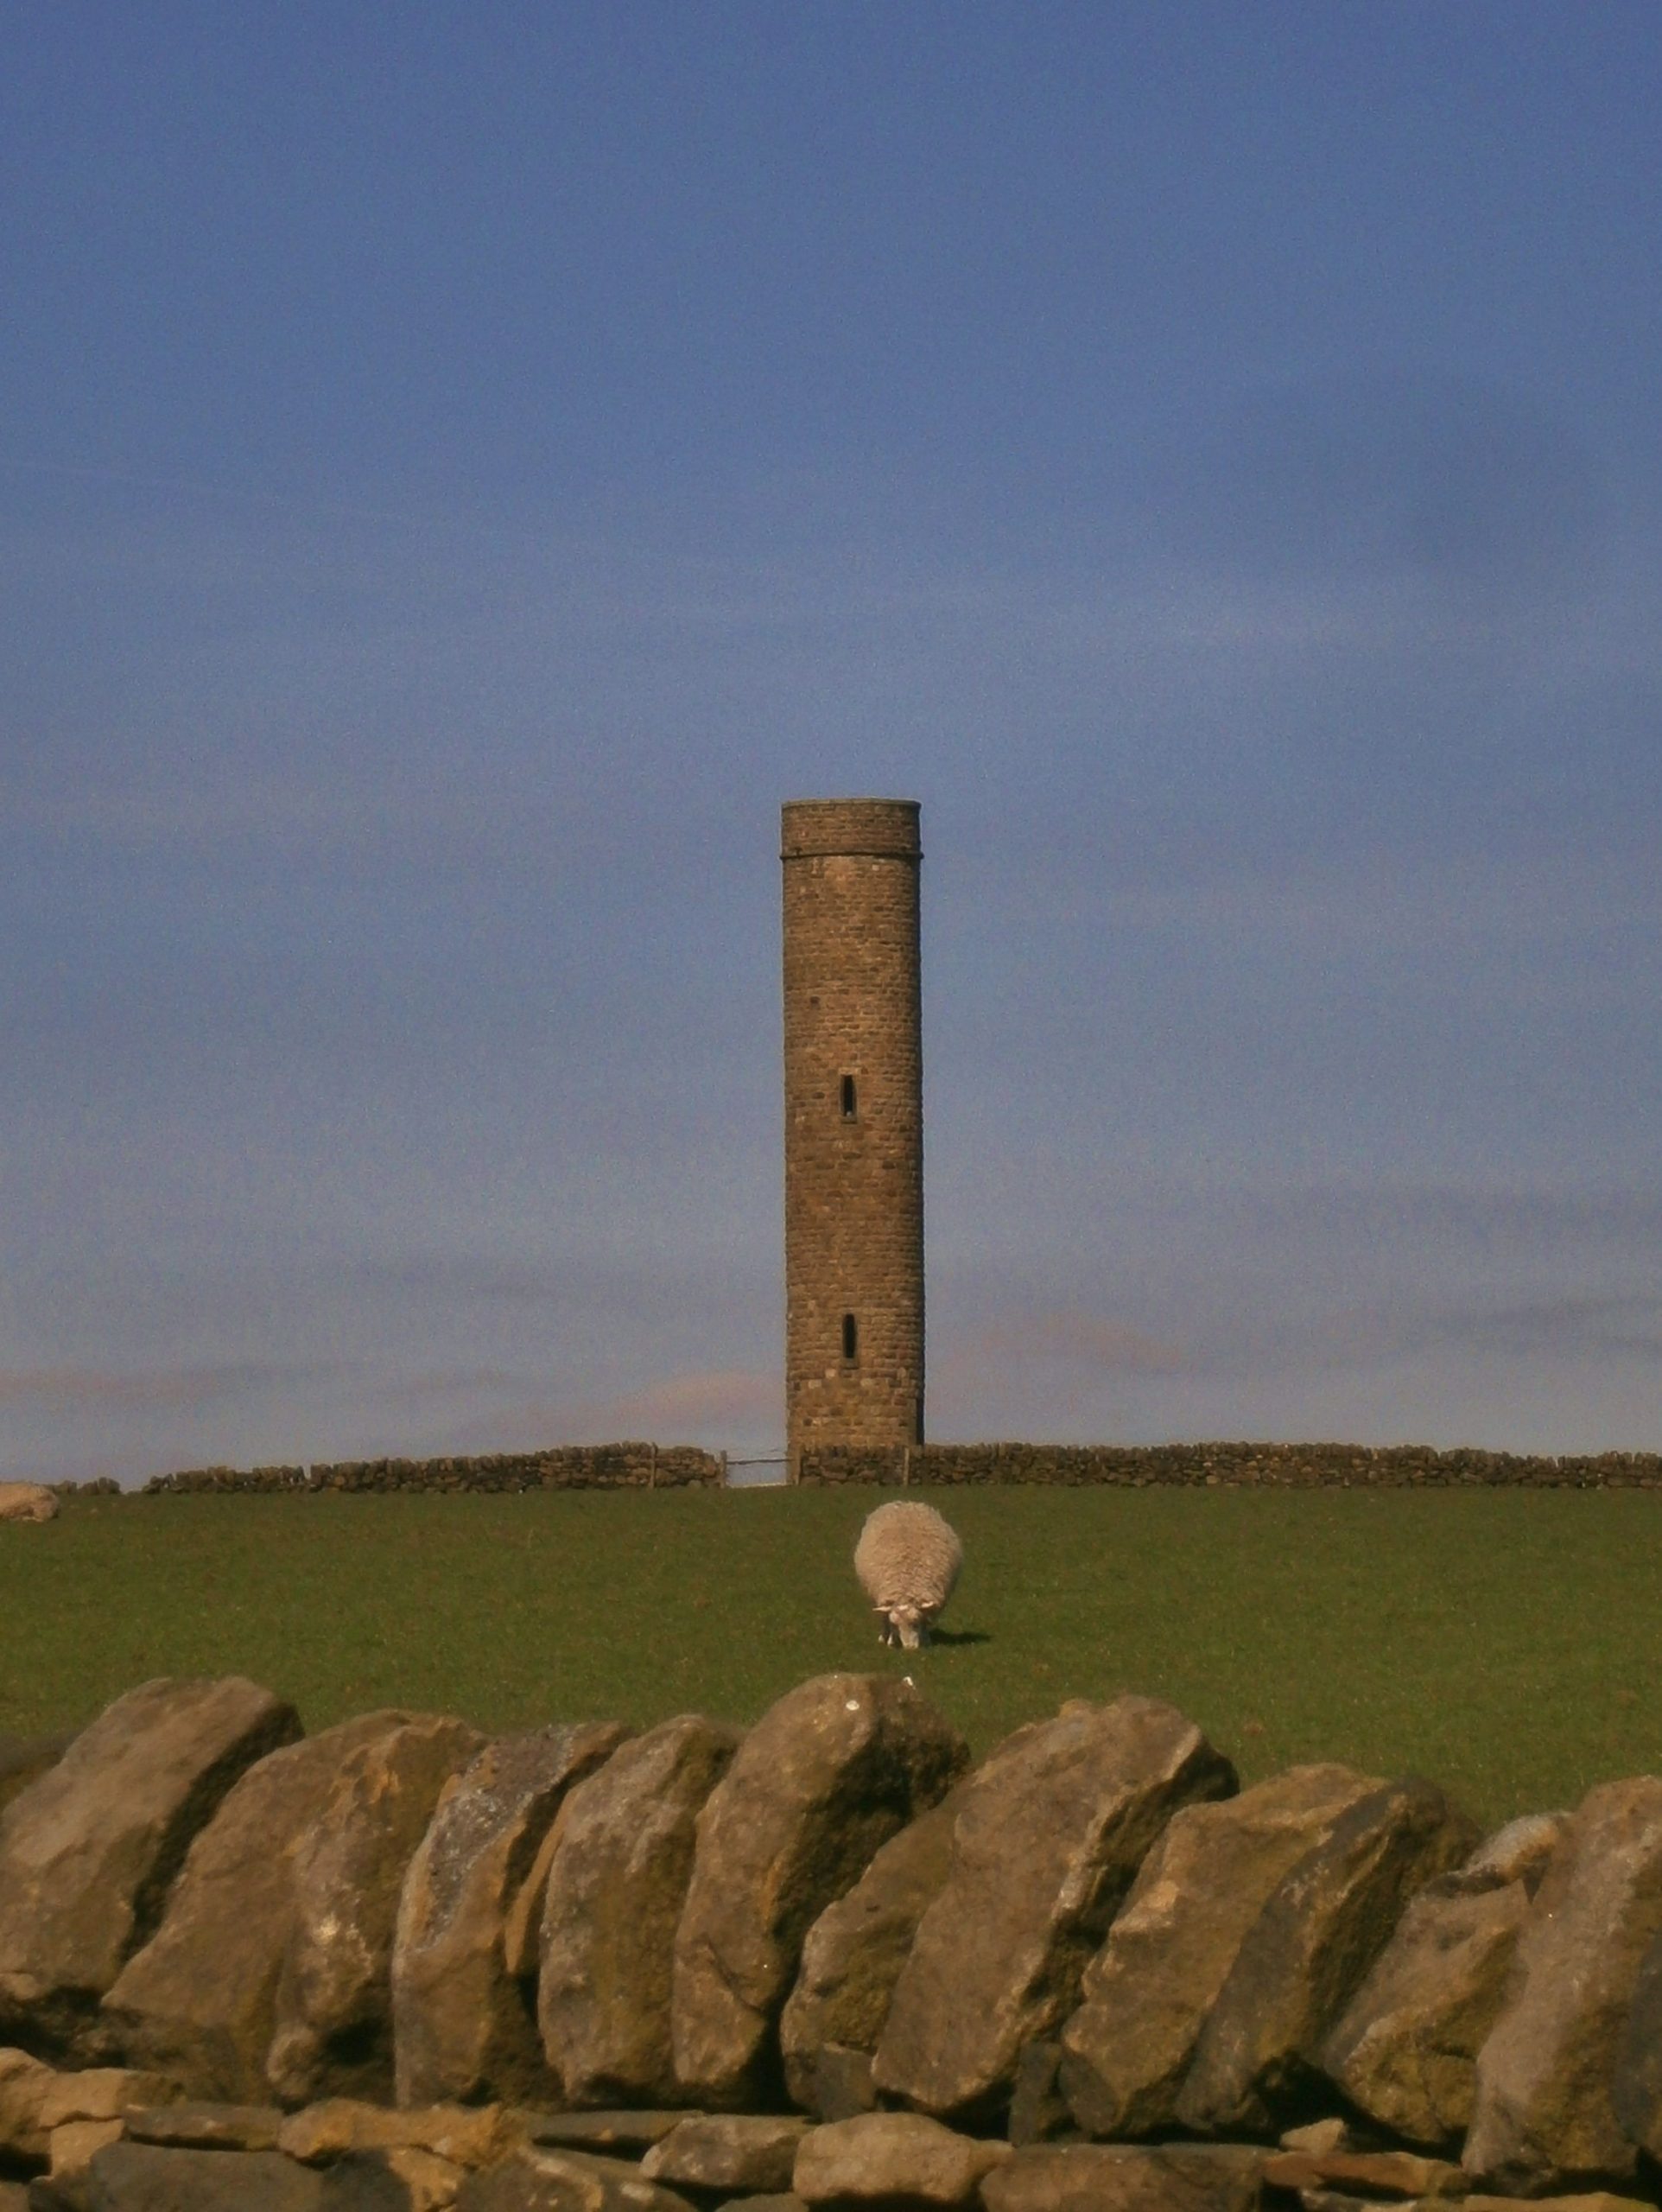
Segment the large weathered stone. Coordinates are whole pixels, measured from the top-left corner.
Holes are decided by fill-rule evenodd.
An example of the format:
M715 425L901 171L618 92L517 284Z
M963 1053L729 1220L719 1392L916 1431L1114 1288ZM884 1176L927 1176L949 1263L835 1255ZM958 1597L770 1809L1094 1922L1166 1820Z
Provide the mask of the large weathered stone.
M134 2060L168 2074L191 2096L254 2103L266 2097L265 2061L273 2033L277 1983L298 1922L294 1869L331 1802L338 1778L361 1748L393 1738L407 1726L409 1715L384 1712L359 1717L269 1755L244 1773L191 1847L158 1933L129 1961L105 2001L105 2016L124 2050Z
M266 2062L266 2077L279 2100L295 2106L327 2096L391 2098L393 2069L390 1971L399 1897L409 1863L425 1834L441 1788L483 1747L480 1732L455 1719L422 1714L357 1746L337 1768L324 1802L293 1856L293 1920L276 1994L274 2031Z
M1461 1867L1429 1883L1411 1902L1397 1929L1323 2044L1320 2064L1354 2107L1389 2130L1430 2147L1448 2145L1465 2132L1472 2116L1477 2052L1497 2018L1527 1907L1570 1816L1556 1813L1516 1819L1487 1839Z
M1432 1883L1411 1901L1398 1928L1321 2047L1320 2066L1354 2107L1392 2132L1430 2147L1450 2144L1462 2136L1472 2119L1477 2053L1498 2017L1519 1936L1530 1907L1527 1889L1520 1879L1488 1889L1450 1891L1443 1880Z
M988 2173L980 2188L986 2212L1257 2212L1264 2153L1248 2146L1175 2144L1157 2148L1089 2144L1025 2148Z
M1477 1838L1474 1825L1430 1783L1410 1779L1382 1788L1355 1803L1281 1881L1252 1925L1202 2031L1175 2108L1181 2125L1202 2133L1253 2133L1269 2131L1294 2116L1312 2088L1321 2042L1384 1947L1412 1894L1468 1855Z
M489 2171L469 2176L456 2197L456 2212L693 2212L688 2199L659 2183L644 2180L632 2166L580 2152L530 2148Z
M1614 2109L1611 2094L1622 2036L1646 1951L1662 1929L1662 1778L1646 1777L1604 1784L1590 1792L1569 1822L1523 1926L1500 2016L1478 2054L1474 2110L1462 2162L1472 2175L1531 2196L1576 2178L1624 2177L1635 2171L1637 2150Z
M639 2169L644 2178L685 2187L750 2194L790 2189L796 2154L811 2123L797 2116L702 2114L690 2115L645 2153Z
M60 1509L58 1497L45 1485L24 1482L0 1482L0 1522L44 1522L57 1517Z
M1344 1766L1315 1765L1293 1769L1227 1801L1191 1805L1176 1813L1144 1860L1130 1893L1082 1979L1081 2005L1062 2031L1061 2086L1080 2127L1095 2137L1137 2137L1167 2131L1203 2024L1224 1986L1248 1932L1282 1878L1331 1832L1340 1816L1383 1785Z
M91 2162L86 2199L92 2212L329 2212L330 2195L325 2177L274 2152L239 2153L162 2147L123 2140L101 2150ZM401 2199L391 2194L381 2200L387 2212L396 2212Z
M1102 1708L1074 1700L1054 1719L1022 1728L995 1751L968 1784L955 1827L948 1884L925 1911L896 1986L873 2068L877 2088L942 2119L980 2120L1007 2101L1022 2045L1054 2031L1074 2005L1086 1961L1099 1945L1143 1857L1173 1813L1187 1803L1234 1791L1234 1769L1171 1706L1129 1694Z
M600 1770L573 1789L561 1808L549 1865L542 1927L536 2014L546 2059L568 2106L660 2102L676 2095L670 2014L674 1940L691 1878L698 1815L731 1763L739 1739L737 1732L694 1714L670 1720L620 1747Z
M91 2063L109 2053L97 2008L127 1960L153 1933L187 1851L245 1769L301 1732L295 1708L244 1679L152 1681L123 1695L80 1732L59 1760L0 1814L0 2035L49 2055Z
M524 1887L536 1880L539 1851L568 1792L608 1758L630 1732L613 1723L561 1724L492 1743L442 1791L433 1820L408 1869L398 1912L390 1971L396 2092L400 2103L425 2104L501 2096L545 2101L551 2089L535 2019L535 1998L515 1971L505 1949L510 1916L527 1917Z
M798 1977L780 2018L780 2039L787 2089L793 2104L826 2118L847 2116L822 2112L818 2095L821 2052L829 2046L874 2054L886 2021L893 1991L924 1911L943 1888L950 1868L953 1833L965 1784L884 1843L854 1886L819 1916L804 1939Z
M781 2093L774 2025L797 1967L803 1936L823 1909L848 1889L887 1838L943 1796L968 1758L963 1740L909 1682L885 1676L834 1674L807 1682L781 1699L752 1729L699 1817L694 1872L674 1948L672 2032L677 2081L688 2099L725 2109L771 2101Z
M811 2128L798 2148L791 2184L794 2193L809 2204L964 2207L974 2202L984 2177L1012 2155L1008 2143L974 2139L917 2113L882 2112Z

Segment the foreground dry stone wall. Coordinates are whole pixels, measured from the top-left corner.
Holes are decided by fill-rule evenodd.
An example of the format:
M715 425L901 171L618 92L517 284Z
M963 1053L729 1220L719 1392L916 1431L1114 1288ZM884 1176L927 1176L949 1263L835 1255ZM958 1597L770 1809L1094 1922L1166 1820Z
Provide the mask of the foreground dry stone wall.
M1145 1696L1066 1704L974 1764L948 1720L904 1678L836 1673L793 1689L747 1732L692 1714L639 1731L588 1719L492 1738L455 1717L384 1710L305 1736L293 1707L248 1680L149 1681L0 1777L0 2205L10 2212L305 2212L400 2207L427 2212L677 2212L677 2208L960 2207L974 2212L1324 2212L1578 2197L1586 2211L1658 2201L1662 2149L1662 1777L1623 1780L1487 1836L1431 1783L1312 1764L1241 1789L1229 1763L1179 1711Z

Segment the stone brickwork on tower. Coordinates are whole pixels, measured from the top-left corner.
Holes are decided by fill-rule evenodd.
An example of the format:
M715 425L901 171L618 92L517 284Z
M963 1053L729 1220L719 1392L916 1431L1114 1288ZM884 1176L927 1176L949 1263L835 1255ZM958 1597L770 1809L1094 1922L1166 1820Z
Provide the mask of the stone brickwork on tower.
M852 799L788 802L783 809L784 1052L786 1128L787 1439L793 1475L803 1447L831 1444L908 1445L923 1441L924 1291L919 901L919 806L914 800Z

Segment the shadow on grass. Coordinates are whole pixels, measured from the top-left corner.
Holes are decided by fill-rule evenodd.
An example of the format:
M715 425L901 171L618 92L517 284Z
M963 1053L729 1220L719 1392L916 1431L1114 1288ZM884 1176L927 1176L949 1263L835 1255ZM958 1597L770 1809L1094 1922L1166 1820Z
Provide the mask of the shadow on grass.
M929 1641L931 1645L946 1647L984 1644L993 1640L989 1632L971 1629L954 1631L936 1628L931 1630Z

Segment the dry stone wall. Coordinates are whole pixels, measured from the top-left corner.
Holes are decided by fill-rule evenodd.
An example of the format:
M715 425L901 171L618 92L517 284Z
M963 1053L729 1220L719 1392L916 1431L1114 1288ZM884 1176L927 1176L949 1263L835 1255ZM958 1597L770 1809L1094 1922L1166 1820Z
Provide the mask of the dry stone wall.
M627 1442L600 1446L564 1446L533 1452L415 1459L388 1458L361 1461L261 1466L245 1470L216 1465L156 1475L143 1484L143 1494L354 1492L517 1492L536 1489L658 1488L720 1485L723 1472L720 1457L692 1446ZM60 1495L118 1494L121 1485L105 1477L86 1484L63 1483L50 1486Z
M1013 1485L1312 1488L1662 1488L1662 1453L1620 1452L1557 1458L1458 1448L1239 1442L1130 1446L993 1442L981 1444L808 1446L800 1453L798 1479L806 1485ZM216 1466L157 1475L144 1484L142 1494L472 1491L514 1492L542 1489L718 1487L724 1480L723 1457L690 1446L631 1443L562 1446L527 1453L237 1468ZM41 1488L43 1497L121 1494L118 1483L105 1477L85 1484L60 1483Z
M1656 2204L1662 2190L1662 1778L1602 1783L1574 1810L1529 1817L1487 1837L1432 1784L1310 1766L1240 1789L1228 1761L1174 1707L1132 1694L1028 1724L974 1768L949 1723L906 1680L841 1673L799 1685L746 1732L688 1714L643 1732L577 1718L494 1741L447 1716L384 1711L302 1738L292 1710L250 1681L150 1681L41 1760L0 1816L0 2212L696 2212L879 2206L1007 2212L1348 2212L1392 2202L1481 2211L1575 2198L1583 2212Z
M1212 1443L1137 1446L993 1443L890 1447L816 1446L802 1452L798 1479L805 1484L1009 1484L1307 1488L1335 1487L1449 1487L1662 1488L1662 1454L1621 1452L1559 1458L1412 1446L1377 1447L1340 1444Z

